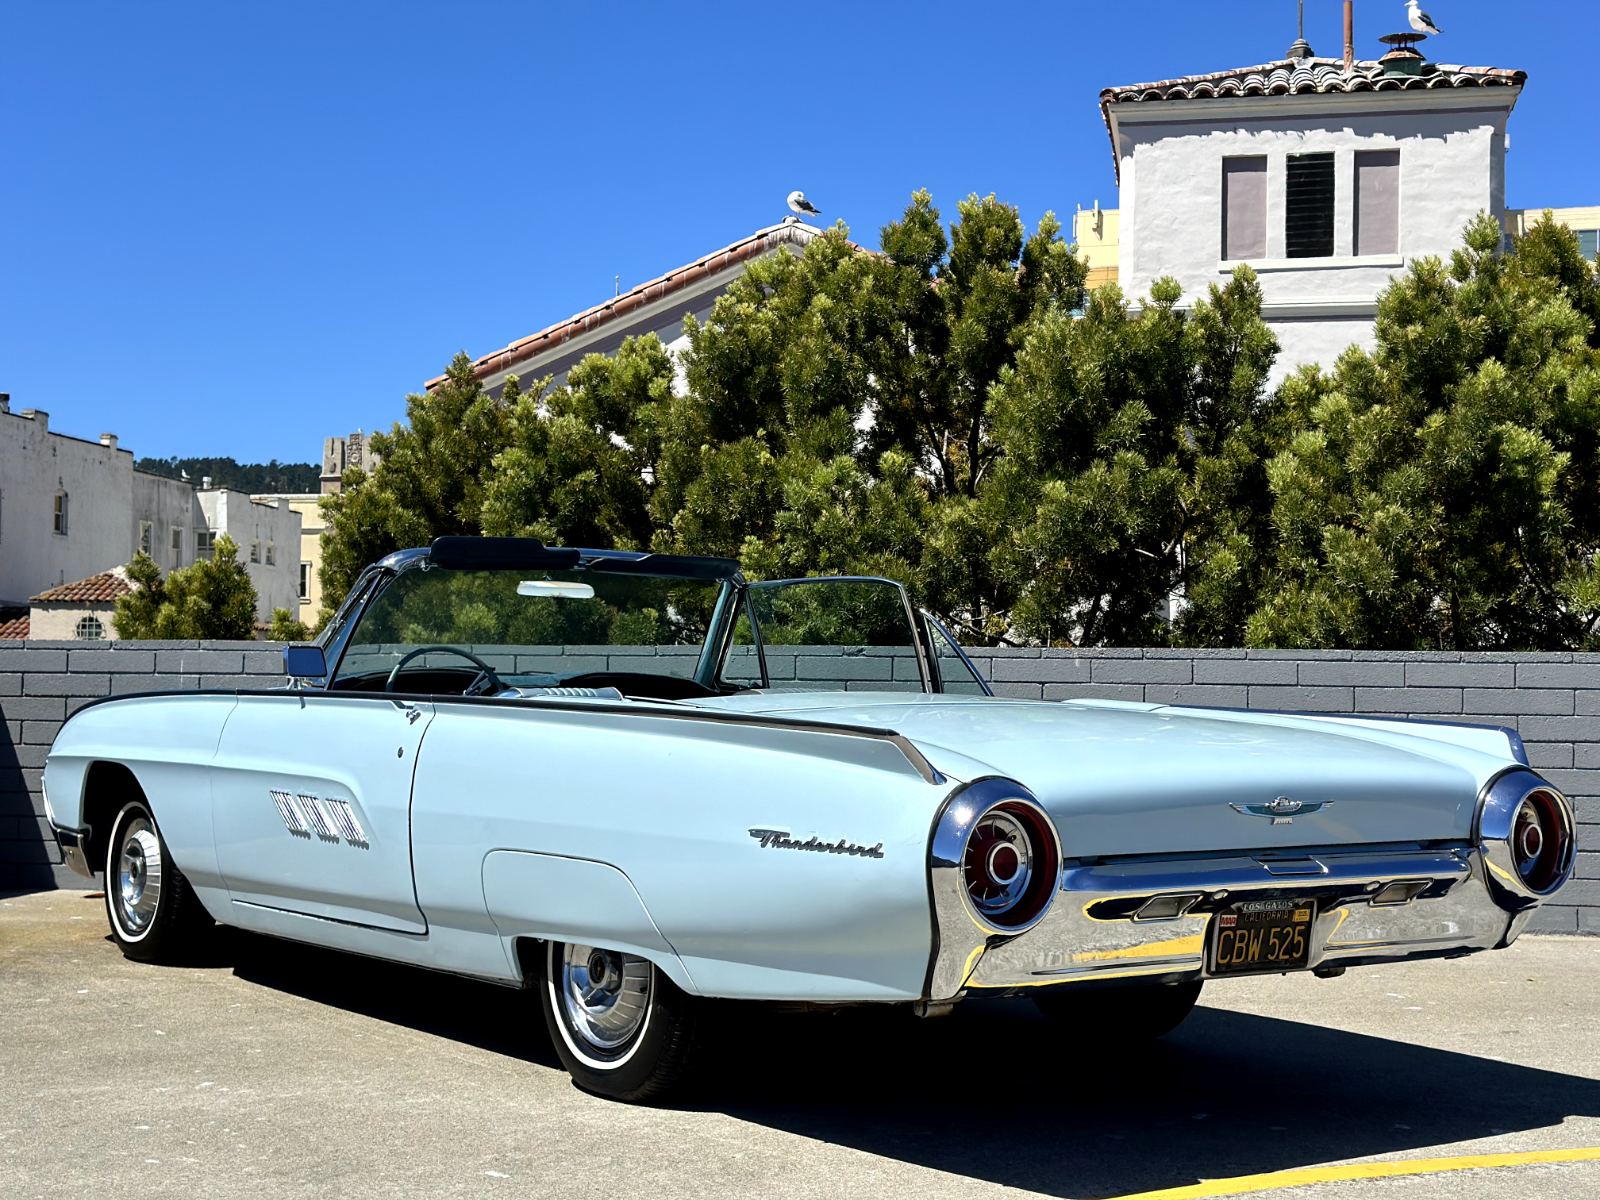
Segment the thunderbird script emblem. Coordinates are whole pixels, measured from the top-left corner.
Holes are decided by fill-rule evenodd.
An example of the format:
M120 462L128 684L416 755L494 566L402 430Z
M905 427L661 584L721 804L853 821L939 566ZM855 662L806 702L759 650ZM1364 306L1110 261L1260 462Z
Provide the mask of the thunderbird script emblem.
M1307 815L1312 814L1332 805L1332 801L1301 802L1281 796L1262 804L1249 804L1231 803L1230 807L1242 814L1270 818L1273 824L1291 824L1295 815Z
M854 843L844 839L834 842L822 841L814 835L806 839L791 838L789 832L763 828L750 828L749 835L760 842L761 848L773 848L855 856L880 859L884 857L882 841L870 846Z

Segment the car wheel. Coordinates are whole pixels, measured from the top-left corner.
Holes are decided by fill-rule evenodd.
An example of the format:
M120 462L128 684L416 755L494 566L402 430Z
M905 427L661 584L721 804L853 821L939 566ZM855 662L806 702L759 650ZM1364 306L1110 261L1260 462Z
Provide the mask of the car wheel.
M587 1091L618 1100L637 1102L658 1097L685 1080L697 1052L697 1003L646 958L587 945L550 942L547 947L541 1002L553 1044L574 1082Z
M1088 1033L1109 1039L1110 1043L1155 1040L1173 1031L1189 1015L1201 992L1202 982L1196 982L1171 985L1150 985L1100 989L1075 994L1071 991L1034 997L1035 1004L1044 1016L1063 1032Z
M179 961L197 949L214 924L169 853L168 848L146 804L136 801L123 806L112 825L105 870L105 902L112 934L125 956L134 960L159 963Z

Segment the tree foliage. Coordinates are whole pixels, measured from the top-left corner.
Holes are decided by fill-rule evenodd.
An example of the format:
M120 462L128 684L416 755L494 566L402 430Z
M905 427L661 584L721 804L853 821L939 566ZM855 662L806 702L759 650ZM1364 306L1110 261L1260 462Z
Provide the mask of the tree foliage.
M272 618L266 636L267 641L288 643L308 641L311 635L309 628L292 613L290 609L282 607L272 609Z
M407 422L372 440L382 464L325 500L323 594L335 605L364 566L391 551L455 532L534 536L559 544L737 556L752 579L856 572L901 578L967 640L982 643L1546 647L1587 644L1600 617L1600 385L1595 374L1600 291L1573 235L1546 218L1505 255L1493 220L1480 217L1449 264L1422 259L1382 296L1374 353L1351 349L1328 372L1309 367L1269 390L1277 342L1261 316L1262 290L1248 268L1188 299L1166 278L1135 299L1111 285L1085 294L1086 268L1048 212L1030 233L1012 206L970 195L947 226L926 192L917 192L871 253L853 245L840 224L805 247L752 262L702 321L685 320L688 347L675 361L654 335L627 340L613 357L589 355L562 382L509 380L500 396L488 395L459 354L436 391L407 397Z
M128 565L127 574L135 589L117 600L112 622L120 639L213 639L246 640L254 638L257 594L244 565L237 561L238 546L226 533L215 540L212 558L198 560L189 567L171 571L163 580L157 563L141 550Z
M1272 493L1273 563L1247 634L1251 645L1549 650L1590 644L1600 615L1600 375L1593 345L1598 296L1593 271L1577 252L1576 237L1546 215L1508 256L1500 252L1500 229L1488 215L1475 220L1449 264L1433 258L1418 260L1380 299L1375 353L1347 350L1330 373L1304 369L1282 388L1291 433L1268 467Z

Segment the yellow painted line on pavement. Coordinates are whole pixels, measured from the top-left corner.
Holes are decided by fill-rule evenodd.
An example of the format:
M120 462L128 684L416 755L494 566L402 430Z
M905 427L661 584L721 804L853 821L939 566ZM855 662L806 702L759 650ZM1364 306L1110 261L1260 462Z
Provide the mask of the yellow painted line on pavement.
M1590 1161L1600 1161L1600 1147L1573 1149L1365 1163L1299 1169L1207 1181L1198 1184L1121 1196L1117 1200L1198 1200L1331 1182L1438 1173L1451 1171Z

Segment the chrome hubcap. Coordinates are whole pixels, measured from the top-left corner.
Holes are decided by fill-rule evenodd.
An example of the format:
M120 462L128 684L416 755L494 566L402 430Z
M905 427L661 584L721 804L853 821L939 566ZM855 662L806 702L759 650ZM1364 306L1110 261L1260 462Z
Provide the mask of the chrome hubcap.
M648 1011L651 989L651 966L645 958L583 945L565 944L559 966L559 990L570 1023L575 1032L598 1048L611 1050L621 1046L638 1032Z
M129 933L142 933L153 919L159 900L162 882L162 861L160 844L150 820L140 817L127 826L121 847L116 894L121 922Z

